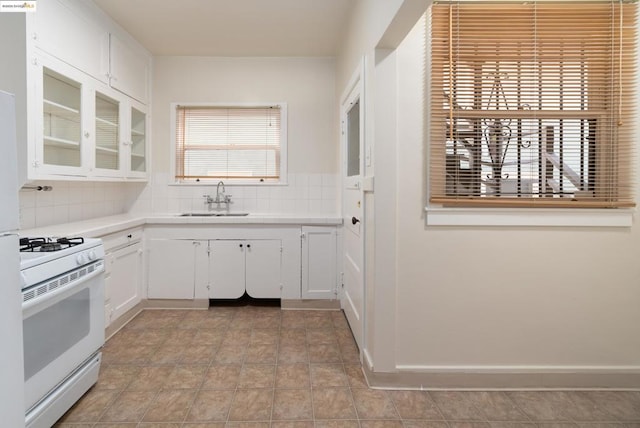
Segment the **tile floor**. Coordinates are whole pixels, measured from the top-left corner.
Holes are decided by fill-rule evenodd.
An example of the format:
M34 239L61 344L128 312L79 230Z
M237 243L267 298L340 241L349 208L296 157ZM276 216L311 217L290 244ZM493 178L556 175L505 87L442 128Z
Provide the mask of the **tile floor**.
M80 401L61 418L55 427L96 428L220 428L224 427L323 428L493 428L640 428L640 392L585 391L511 392L388 391L367 389L358 359L358 352L343 314L337 311L282 311L277 307L236 306L214 307L207 311L145 310L106 343L103 354L103 364L99 381Z

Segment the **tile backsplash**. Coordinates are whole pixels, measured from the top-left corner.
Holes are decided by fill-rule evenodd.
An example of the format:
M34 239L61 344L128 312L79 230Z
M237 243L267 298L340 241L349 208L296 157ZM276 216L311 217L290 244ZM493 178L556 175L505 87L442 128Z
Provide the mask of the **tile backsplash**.
M32 182L29 186L45 185L53 187L51 191L20 190L19 195L20 217L20 229L27 229L124 213L128 211L147 183L127 183L64 181Z
M262 214L338 214L338 200L339 188L337 174L303 174L289 173L287 185L226 185L226 193L233 196L230 211L241 211ZM208 194L215 198L216 192L216 184L206 185L188 186L170 185L170 175L165 173L158 173L153 175L151 180L142 191L131 208L131 212L164 213L173 213L197 211L206 210L203 195Z
M126 183L65 181L37 182L29 184L53 186L51 191L21 190L19 194L20 208L20 229L27 229L130 212L135 213L175 213L206 210L203 195L208 194L215 198L216 185L181 186L169 185L170 174L156 172L148 183ZM337 215L339 211L339 174L298 174L290 173L287 185L268 185L252 186L230 185L226 186L226 193L232 196L231 210L263 214L302 214L317 215L322 214Z

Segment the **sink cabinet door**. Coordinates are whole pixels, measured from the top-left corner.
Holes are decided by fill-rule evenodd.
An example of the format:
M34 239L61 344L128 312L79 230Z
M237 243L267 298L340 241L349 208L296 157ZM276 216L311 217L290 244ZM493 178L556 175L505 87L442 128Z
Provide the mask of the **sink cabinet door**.
M282 294L281 265L282 245L280 240L253 240L247 241L246 256L246 291L251 297L258 298L280 298Z
M243 240L211 240L210 245L209 284L209 297L212 299L235 299L241 297L245 291L245 255L247 248L247 242Z
M149 239L148 244L148 299L194 299L196 275L196 261L200 259L199 254L207 251L207 241L171 239Z

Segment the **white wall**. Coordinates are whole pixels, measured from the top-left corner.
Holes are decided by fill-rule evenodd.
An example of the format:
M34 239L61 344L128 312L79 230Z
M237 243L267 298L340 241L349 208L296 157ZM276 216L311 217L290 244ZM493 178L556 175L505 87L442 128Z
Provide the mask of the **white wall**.
M393 150L398 164L375 158L376 191L368 203L376 217L396 218L391 224L382 225L392 235L384 242L374 241L367 246L367 259L377 261L367 267L367 289L369 309L367 313L368 342L375 372L397 373L385 379L391 384L411 383L411 379L401 375L426 373L457 374L463 377L448 378L459 387L465 375L476 373L546 373L571 372L585 374L583 386L595 386L596 374L635 374L640 368L640 262L640 228L635 221L632 228L474 227L430 227L425 225L426 157L424 140L423 53L422 28L417 28L391 55L375 49L382 37L374 26L356 20L338 62L338 94L346 81L344 77L363 54L367 57L367 120L371 120L377 110L391 103L397 111L397 123L381 123L378 115L367 138L376 155ZM392 22L386 33L408 32L420 16L414 13L413 22L407 23L407 14L400 13L404 22L379 16L371 22ZM369 16L384 13L377 0L361 0L357 5L359 12ZM381 204L379 182L394 183L395 196ZM406 0L386 13L416 9L416 1ZM390 87L397 87L397 99L383 99L378 96ZM397 250L392 257L385 253L389 239L394 239ZM545 377L537 377L530 386L541 385ZM388 329L381 320L393 325Z
M335 87L335 58L256 58L184 57L155 57L154 62L152 121L152 179L133 208L133 211L172 212L204 209L202 194L215 194L215 186L171 186L170 167L171 142L170 127L170 104L174 102L205 102L220 103L259 102L286 102L288 109L288 185L230 186L226 191L233 196L232 209L263 213L336 213L338 157Z

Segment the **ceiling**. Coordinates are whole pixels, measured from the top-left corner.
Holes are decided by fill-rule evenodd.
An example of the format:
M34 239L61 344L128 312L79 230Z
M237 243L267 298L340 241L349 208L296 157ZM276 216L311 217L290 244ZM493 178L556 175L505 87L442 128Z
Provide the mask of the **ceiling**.
M349 19L349 15L356 0L93 0L96 4L124 28L154 55L205 56L336 56Z

